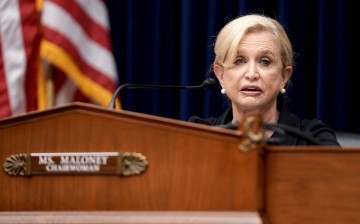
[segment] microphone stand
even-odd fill
[[[264,124],[264,129],[272,130],[284,136],[288,134],[302,139],[313,145],[323,145],[322,143],[313,137],[302,131],[294,127],[287,125],[279,123],[268,123]],[[218,125],[217,127],[219,127],[227,129],[231,129],[235,130],[239,128],[239,124],[230,122],[230,123],[222,125]],[[282,139],[275,139],[277,140],[270,141],[267,143],[281,143]]]
[[[126,83],[118,87],[114,93],[108,107],[114,109],[115,109],[116,98],[121,91],[123,89],[128,88],[137,89],[135,88],[140,88],[147,89],[145,88],[158,89],[209,89],[213,88],[216,82],[214,78],[208,78],[201,83],[203,84],[192,86],[184,86],[164,85],[158,85],[144,84],[140,84]]]

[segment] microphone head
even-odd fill
[[[210,89],[214,87],[216,83],[216,80],[213,78],[209,78],[205,80],[204,80],[202,84],[201,83],[202,88],[206,89]]]

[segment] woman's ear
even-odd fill
[[[214,65],[214,66],[213,70],[221,86],[223,86],[223,80],[224,70],[222,66],[218,65]]]
[[[282,73],[283,81],[284,84],[288,83],[288,81],[289,81],[292,74],[293,68],[290,66],[288,66],[284,68]]]

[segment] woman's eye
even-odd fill
[[[260,62],[261,64],[266,65],[270,65],[271,61],[268,59],[261,59]]]
[[[237,65],[240,64],[245,63],[245,62],[244,58],[240,57],[241,58],[236,58],[235,63],[233,63]]]

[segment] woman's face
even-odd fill
[[[214,71],[221,84],[222,88],[226,90],[226,94],[235,106],[243,110],[258,110],[262,111],[271,108],[276,107],[276,99],[279,92],[283,88],[290,77],[292,70],[290,66],[284,68],[281,59],[280,48],[276,38],[270,31],[259,31],[246,34],[238,46],[236,59],[232,62],[233,66],[228,69],[219,65],[214,65]]]

